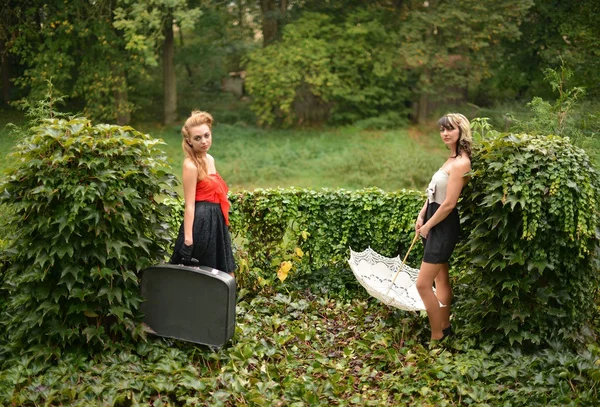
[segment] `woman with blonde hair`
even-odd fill
[[[427,190],[428,198],[420,211],[414,228],[420,235],[424,244],[424,254],[417,280],[416,286],[426,308],[431,328],[431,341],[435,342],[453,334],[450,322],[450,306],[452,298],[452,291],[449,280],[449,266],[448,262],[458,240],[460,231],[460,221],[456,205],[463,188],[469,180],[468,174],[471,170],[471,145],[472,141],[470,124],[467,118],[461,114],[453,113],[443,116],[438,122],[440,129],[440,135],[450,152],[449,156],[443,165],[433,176]],[[434,282],[436,291],[432,291]]]
[[[182,145],[185,156],[183,167],[183,184],[185,208],[183,220],[170,262],[174,264],[197,265],[206,266],[232,274],[236,267],[232,252],[228,213],[230,205],[227,196],[228,188],[225,182],[217,172],[214,159],[208,152],[212,144],[212,132],[213,118],[209,113],[201,111],[193,111],[181,130],[183,136]]]

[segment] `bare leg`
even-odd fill
[[[449,279],[449,267],[448,263],[442,264],[442,266],[438,274],[435,279],[435,284],[436,290],[435,294],[438,299],[440,303],[445,305],[445,307],[440,307],[440,311],[442,316],[442,329],[448,328],[450,325],[450,316],[451,304],[453,295]]]
[[[431,330],[431,340],[438,340],[443,337],[442,326],[443,318],[438,299],[433,291],[433,283],[443,266],[443,264],[434,264],[422,262],[416,283],[416,287],[425,306],[429,319]]]

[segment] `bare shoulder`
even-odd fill
[[[218,173],[217,172],[214,158],[211,155],[207,154],[206,157],[207,172],[210,174]]]
[[[189,158],[185,158],[183,165],[183,169],[189,171],[197,171],[197,167],[195,163]]]
[[[463,175],[468,172],[471,171],[471,162],[470,158],[465,155],[463,155],[457,157],[454,161],[452,166],[452,170],[457,172],[461,175]]]

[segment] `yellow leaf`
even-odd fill
[[[283,282],[287,277],[292,266],[292,263],[289,261],[283,261],[280,265],[280,266],[277,272],[277,275],[281,282]]]
[[[303,257],[304,253],[300,247],[296,247],[295,252],[298,257],[301,258]]]
[[[302,236],[304,240],[308,240],[307,239],[310,234],[307,231],[303,230],[301,233]]]

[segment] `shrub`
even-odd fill
[[[466,188],[461,205],[465,230],[469,232],[458,256],[462,269],[456,313],[468,335],[478,339],[481,343],[538,345],[557,340],[573,343],[582,339],[581,334],[594,309],[594,291],[599,281],[596,260],[598,248],[599,182],[597,173],[583,150],[572,145],[568,139],[556,136],[536,136],[524,134],[506,134],[484,139],[477,145],[473,155],[473,178]]]
[[[67,347],[85,344],[91,350],[114,338],[140,335],[138,306],[142,300],[139,290],[137,272],[159,260],[169,242],[166,207],[155,199],[168,191],[167,186],[174,182],[174,177],[166,172],[167,163],[158,147],[161,142],[131,128],[105,125],[94,126],[85,118],[69,119],[49,119],[30,129],[30,136],[22,140],[11,155],[16,164],[8,173],[0,186],[0,203],[10,208],[8,220],[15,231],[1,257],[4,263],[2,290],[7,302],[0,318],[0,331],[6,332],[8,346],[19,349],[46,349],[56,352]]]
[[[582,103],[582,99],[586,92],[585,88],[568,86],[569,81],[573,76],[573,71],[567,67],[563,60],[560,69],[544,69],[545,81],[550,84],[557,97],[555,101],[548,101],[536,96],[527,105],[531,112],[531,117],[525,120],[516,120],[511,131],[533,134],[552,134],[565,137],[569,137],[574,144],[580,147],[591,147],[592,152],[597,153],[594,147],[596,135],[600,129],[600,117],[594,109],[588,107],[590,103]]]

